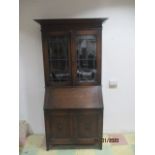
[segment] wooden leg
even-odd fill
[[[102,143],[103,142],[99,143],[99,149],[102,150]]]
[[[50,145],[46,142],[46,150],[48,151],[50,149]]]
[[[49,146],[46,146],[46,150],[48,151],[49,150]]]

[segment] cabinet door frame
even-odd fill
[[[75,64],[71,66],[74,68],[72,68],[73,76],[73,84],[76,85],[100,85],[101,83],[101,34],[100,36],[101,32],[101,29],[91,29],[89,30],[77,30],[71,35],[73,35],[72,38],[73,39],[72,44],[72,49],[71,47],[72,55],[72,64]],[[77,80],[77,60],[76,43],[76,36],[78,36],[79,35],[95,35],[96,37],[96,78],[94,82],[89,82],[85,81],[81,82]]]
[[[44,67],[45,83],[48,87],[48,85],[53,86],[62,86],[71,85],[72,83],[72,72],[71,57],[71,48],[70,48],[71,46],[70,35],[69,31],[51,31],[49,32],[43,32],[42,35],[43,49]],[[68,38],[68,65],[70,77],[70,80],[68,81],[58,83],[60,82],[58,82],[50,81],[49,77],[50,73],[49,69],[50,69],[49,59],[48,46],[48,39],[54,36],[67,36]]]

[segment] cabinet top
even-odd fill
[[[41,24],[42,28],[44,26],[49,26],[47,25],[54,26],[62,26],[60,25],[64,26],[66,25],[74,27],[72,26],[85,26],[89,27],[87,26],[92,27],[102,27],[102,23],[108,19],[106,18],[71,18],[69,19],[65,18],[63,19],[35,19],[36,22],[40,24]]]
[[[88,87],[74,87],[56,88],[47,88],[45,94],[45,102],[44,109],[98,109],[103,108],[102,97],[101,86],[90,86]]]

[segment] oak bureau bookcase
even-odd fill
[[[41,24],[43,54],[44,66],[45,88],[44,112],[46,139],[46,144],[47,150],[54,148],[97,148],[102,149],[103,116],[103,112],[104,108],[102,99],[101,80],[101,61],[102,39],[102,24],[107,18],[94,18],[92,19],[37,19],[35,21]]]

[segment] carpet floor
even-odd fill
[[[45,143],[45,139],[44,135],[37,135],[37,134],[29,136],[23,148],[20,148],[20,155],[134,155],[135,153],[135,142],[134,133],[124,133],[118,134],[104,134],[103,141],[103,148],[102,150],[92,149],[74,149],[54,150],[46,151]]]

